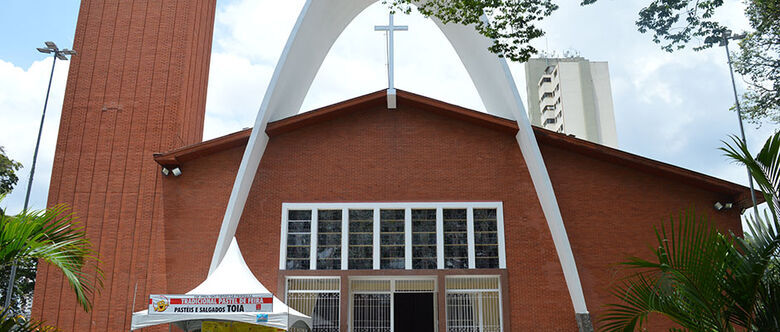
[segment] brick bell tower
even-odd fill
[[[55,325],[65,331],[120,331],[129,329],[131,312],[146,308],[148,293],[166,293],[163,222],[161,174],[152,154],[201,141],[202,136],[216,0],[82,0],[80,7],[73,48],[79,53],[72,58],[63,105],[48,199],[49,205],[65,202],[86,229],[88,237],[99,254],[104,275],[103,291],[95,297],[93,311],[87,314],[76,303],[73,292],[59,271],[44,264],[39,264],[33,304],[33,317]]]

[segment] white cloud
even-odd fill
[[[240,0],[238,1],[219,2],[215,19],[214,42],[213,51],[223,53],[228,53],[248,59],[253,62],[261,62],[274,66],[277,60],[304,2],[300,0],[287,0],[283,1],[267,0],[256,0],[252,1]]]
[[[24,167],[18,174],[19,180],[13,192],[0,205],[13,215],[22,209],[39,127],[53,58],[49,57],[44,60],[35,61],[29,68],[23,69],[0,59],[0,119],[2,119],[2,130],[0,130],[0,146],[4,146],[9,157],[22,163]],[[45,208],[46,204],[52,165],[69,62],[58,61],[55,70],[34,178],[29,207],[35,209]]]
[[[204,127],[204,139],[209,139],[240,130],[253,124],[268,82],[272,74],[273,67],[269,65],[255,64],[251,63],[249,59],[232,54],[214,52],[211,56],[211,60],[206,108],[206,115]]]

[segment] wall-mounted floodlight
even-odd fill
[[[170,174],[170,170],[168,168],[164,167],[162,167],[161,172],[164,176],[168,176]]]
[[[171,171],[175,177],[176,175],[177,177],[181,175],[182,173],[181,169],[178,167],[174,168]]]
[[[714,204],[714,208],[718,211],[731,209],[733,207],[733,203],[729,202],[725,203],[717,202]]]

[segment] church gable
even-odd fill
[[[493,129],[514,135],[518,129],[517,124],[513,121],[465,108],[401,90],[397,90],[397,104],[399,109],[412,109],[434,113],[444,116],[465,121],[484,127]],[[270,137],[316,123],[340,117],[358,111],[376,107],[386,109],[386,91],[382,90],[315,110],[270,123],[267,127],[266,132]]]
[[[261,282],[273,292],[284,292],[285,282],[313,276],[341,278],[342,282],[369,275],[439,275],[443,284],[448,274],[497,275],[502,286],[503,326],[526,330],[571,329],[572,308],[560,304],[570,301],[553,241],[515,137],[517,129],[510,121],[400,91],[397,109],[388,110],[383,93],[371,94],[269,124],[266,131],[270,139],[251,188],[236,235],[245,252],[246,262]],[[610,265],[630,254],[641,255],[652,240],[652,226],[690,204],[704,210],[717,200],[737,200],[746,193],[745,188],[714,178],[552,132],[535,129],[578,263],[587,301],[597,309],[611,300],[605,285],[612,277]],[[440,208],[454,204],[473,210],[480,204],[494,207],[501,216],[506,256],[505,267],[485,269],[475,268],[402,269],[328,270],[312,265],[305,266],[289,265],[288,245],[289,235],[283,226],[288,225],[291,209],[309,210],[310,226],[318,209],[333,211],[407,209],[427,205]],[[190,257],[209,257],[213,251],[216,236],[250,131],[244,131],[158,155],[154,158],[166,168],[179,167],[182,176],[168,176],[163,179],[167,269],[171,292],[184,291],[195,286],[208,269],[205,264],[192,264]],[[727,229],[739,228],[738,210],[713,214],[714,220]],[[343,302],[355,294],[341,292]],[[614,241],[615,235],[632,241]],[[536,311],[524,311],[520,308],[534,307]],[[323,222],[339,223],[323,217]]]
[[[499,178],[519,186],[530,182],[521,155],[508,126],[502,127],[479,116],[477,112],[466,110],[465,116],[441,110],[431,111],[409,102],[399,93],[398,109],[388,110],[384,103],[384,94],[379,98],[378,103],[363,103],[348,111],[339,111],[329,114],[327,109],[312,112],[313,116],[307,118],[305,113],[286,122],[273,123],[267,128],[271,139],[254,181],[285,179],[286,185],[327,182],[329,197],[309,197],[318,200],[472,200],[477,198],[464,196],[464,187],[479,188],[492,192],[491,196],[499,195],[502,186],[494,182]],[[494,198],[483,197],[478,200],[489,200]],[[300,120],[306,125],[298,126]]]

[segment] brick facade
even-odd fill
[[[247,263],[261,282],[283,298],[282,276],[297,274],[278,270],[280,237],[281,203],[290,202],[493,201],[503,201],[506,239],[508,285],[502,285],[505,302],[509,307],[505,320],[513,331],[577,331],[574,313],[553,243],[520,151],[512,133],[417,107],[400,98],[398,110],[387,111],[382,104],[367,103],[346,113],[282,130],[275,124],[268,125],[271,138],[255,179],[236,235]],[[607,288],[615,279],[613,264],[630,255],[646,255],[648,246],[654,241],[652,229],[683,209],[694,206],[726,228],[738,231],[740,227],[738,211],[718,212],[711,207],[714,201],[735,200],[735,193],[708,188],[702,183],[695,184],[622,164],[540,137],[541,149],[548,167],[566,225],[591,313],[598,315],[603,304],[611,301]],[[169,176],[163,179],[164,194],[166,271],[170,293],[187,292],[205,279],[221,221],[245,144],[221,149],[215,149],[179,164],[184,174],[179,177]],[[553,133],[567,141],[579,141]]]
[[[75,297],[60,273],[44,264],[39,265],[32,315],[67,331],[119,331],[129,329],[131,306],[136,285],[139,294],[136,309],[144,307],[145,293],[166,291],[164,254],[156,249],[162,241],[162,190],[158,165],[153,160],[153,153],[201,141],[215,6],[215,0],[182,1],[170,0],[154,1],[82,0],[73,47],[79,54],[72,58],[64,100],[48,200],[49,204],[67,203],[86,229],[87,234],[98,252],[105,278],[103,291],[94,299],[95,307],[91,313],[85,313],[75,302]]]

